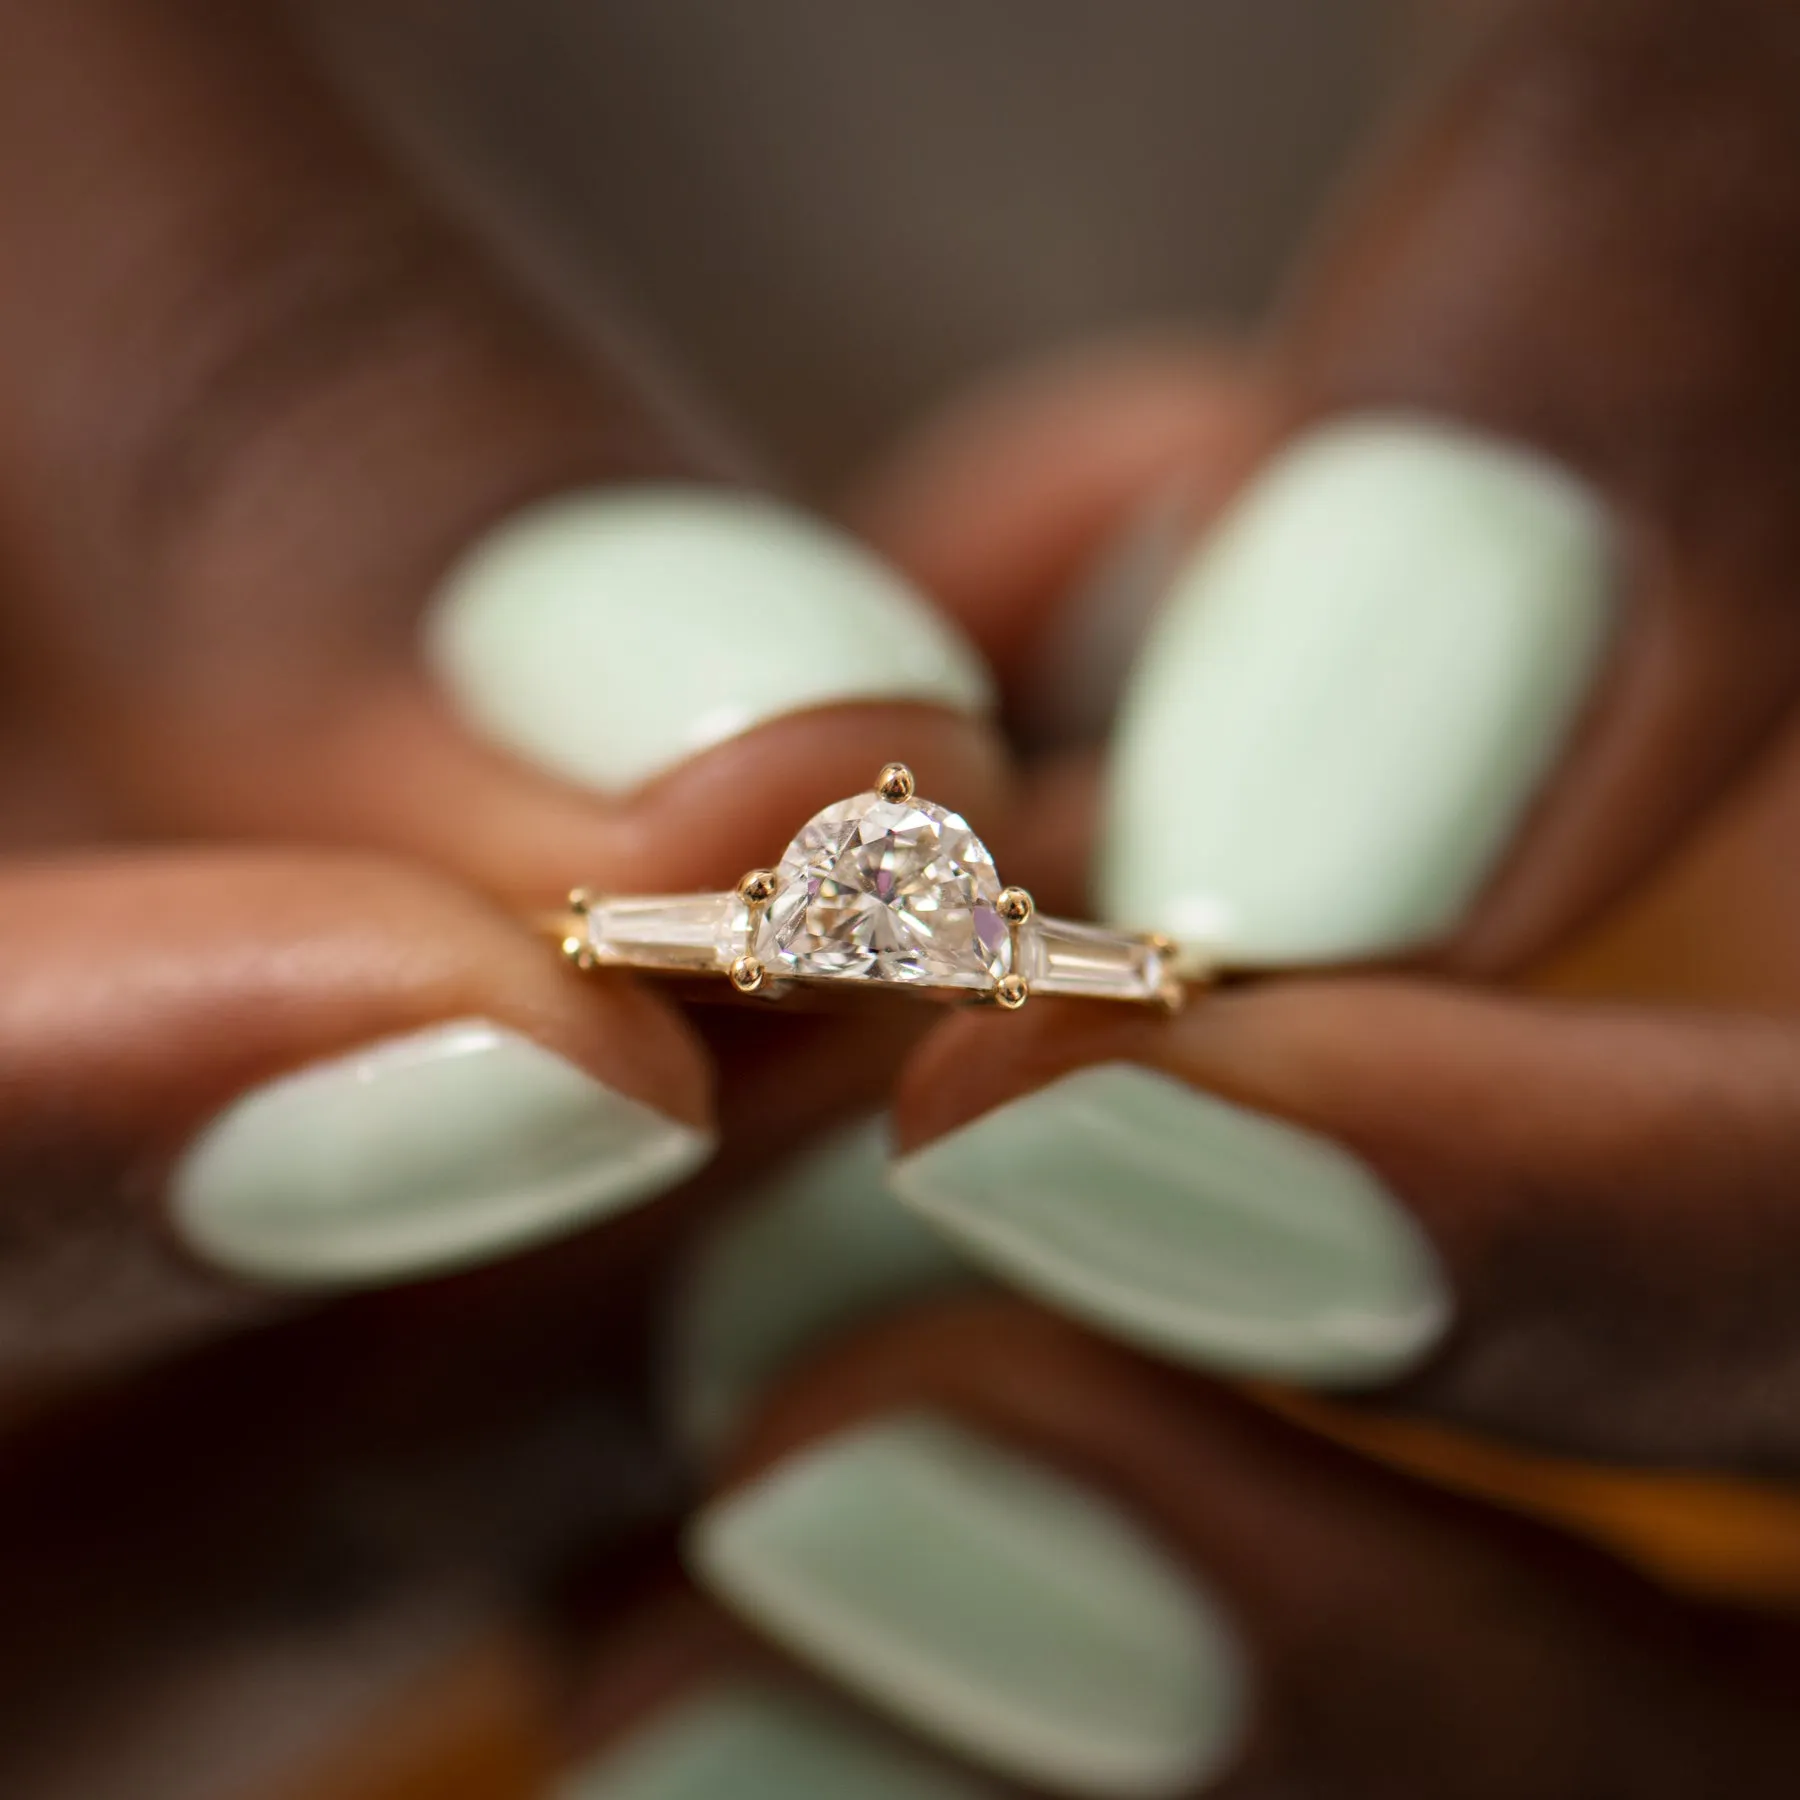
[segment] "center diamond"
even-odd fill
[[[988,988],[1008,967],[1008,930],[996,909],[1000,886],[991,856],[960,815],[916,798],[889,800],[872,791],[832,805],[812,818],[790,845],[775,870],[780,884],[758,933],[753,952],[774,975],[843,977]]]

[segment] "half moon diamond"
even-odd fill
[[[775,870],[780,886],[761,923],[752,951],[774,976],[848,978],[986,989],[1009,969],[1008,929],[997,910],[1000,886],[993,859],[960,815],[916,798],[889,800],[870,792],[836,803],[813,817],[791,843]]]

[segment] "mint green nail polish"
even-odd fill
[[[979,1766],[1061,1795],[1148,1800],[1190,1792],[1223,1767],[1237,1747],[1245,1710],[1244,1673],[1232,1630],[1193,1577],[1128,1516],[1102,1497],[951,1422],[917,1415],[879,1423],[817,1445],[702,1513],[689,1535],[689,1560],[703,1583],[751,1624],[866,1701]]]
[[[973,1781],[937,1768],[898,1744],[886,1741],[792,1692],[772,1686],[743,1685],[703,1694],[660,1714],[557,1788],[555,1800],[981,1800],[988,1790]]]
[[[889,1176],[895,1193],[994,1274],[1118,1337],[1184,1363],[1326,1385],[1365,1385],[1397,1376],[1427,1353],[1447,1325],[1452,1303],[1434,1251],[1412,1218],[1363,1163],[1329,1140],[1136,1065],[1115,1063],[1086,1067],[976,1119],[897,1163]]]
[[[1481,889],[1559,756],[1604,659],[1613,612],[1607,523],[1597,497],[1557,466],[1520,450],[1419,420],[1373,417],[1330,425],[1302,439],[1253,484],[1180,573],[1140,657],[1119,718],[1099,875],[1108,916],[1168,932],[1215,961],[1243,967],[1357,960],[1428,944],[1450,933]]]
[[[708,1158],[711,1137],[612,1089],[551,1051],[494,1023],[474,1018],[368,1044],[354,1053],[289,1073],[239,1098],[193,1140],[171,1175],[170,1202],[176,1226],[196,1252],[223,1269],[278,1284],[358,1284],[394,1280],[483,1260],[574,1229],[673,1186]]]
[[[772,1173],[702,1240],[677,1283],[666,1347],[666,1392],[676,1434],[689,1449],[702,1457],[717,1454],[764,1391],[801,1355],[837,1332],[902,1301],[971,1282],[972,1270],[938,1236],[893,1201],[886,1190],[888,1149],[886,1119],[875,1117],[838,1129]]]
[[[849,701],[910,701],[976,713],[990,704],[988,680],[973,647],[898,575],[838,531],[772,501],[713,489],[670,487],[573,494],[529,509],[488,535],[451,574],[425,625],[428,652],[452,698],[475,729],[555,775],[608,793],[631,790],[699,752],[788,713]]]

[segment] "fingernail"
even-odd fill
[[[933,1767],[921,1757],[775,1685],[744,1685],[702,1694],[660,1714],[557,1788],[555,1800],[981,1800],[988,1790],[974,1782]]]
[[[967,1284],[973,1272],[937,1235],[894,1202],[885,1189],[889,1151],[886,1119],[878,1116],[835,1131],[774,1172],[703,1238],[676,1284],[665,1354],[665,1391],[673,1429],[681,1445],[702,1462],[718,1456],[763,1393],[802,1355],[858,1321],[922,1295]]]
[[[708,748],[785,714],[848,701],[912,701],[975,713],[990,703],[986,674],[968,643],[896,574],[838,531],[768,500],[700,488],[666,487],[567,496],[538,505],[491,532],[449,576],[425,624],[428,653],[450,695],[476,730],[556,776],[606,792],[626,792]]]
[[[1396,1376],[1424,1356],[1449,1322],[1450,1297],[1434,1251],[1418,1227],[1367,1166],[1326,1138],[1131,1064],[1109,1063],[1080,1069],[976,1119],[897,1162],[889,1177],[897,1195],[1000,1277],[1124,1340],[1184,1363],[1324,1385],[1365,1385]]]
[[[1598,500],[1570,474],[1530,454],[1425,422],[1372,418],[1321,428],[1286,453],[1229,513],[1182,572],[1141,653],[1115,740],[1100,878],[1109,915],[1168,932],[1215,960],[1242,966],[1340,961],[1396,952],[1445,937],[1476,897],[1562,749],[1604,656],[1611,614],[1608,532]]]
[[[947,1420],[918,1416],[884,1421],[819,1445],[717,1503],[694,1525],[689,1560],[717,1596],[793,1654],[915,1730],[995,1773],[1059,1794],[1147,1799],[1186,1792],[1223,1766],[1236,1746],[1245,1704],[1241,1666],[1232,1631],[1189,1573],[1111,1502]]]
[[[480,1261],[574,1229],[673,1186],[708,1158],[711,1137],[613,1089],[546,1048],[488,1021],[472,1018],[375,1042],[347,1055],[287,1074],[241,1097],[208,1125],[183,1154],[171,1178],[170,1199],[176,1226],[200,1255],[231,1272],[280,1284],[362,1284],[398,1279]]]

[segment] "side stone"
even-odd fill
[[[1166,955],[1150,940],[1092,925],[1039,916],[1021,934],[1020,970],[1034,993],[1142,1001],[1156,1000],[1169,972]]]
[[[698,972],[723,972],[744,951],[748,926],[747,906],[735,892],[696,895],[605,897],[595,900],[587,917],[587,938],[602,962],[630,966],[691,969]]]

